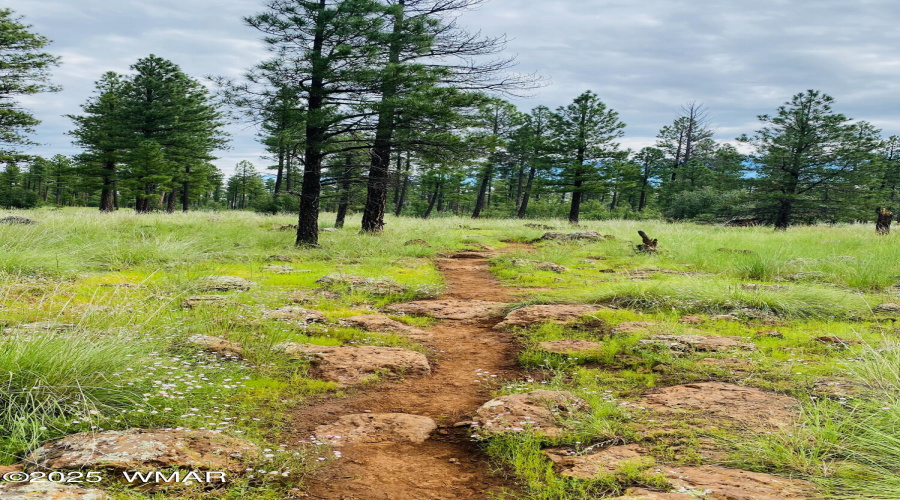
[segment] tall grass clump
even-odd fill
[[[0,339],[0,463],[10,462],[45,439],[64,433],[62,429],[71,418],[95,420],[107,415],[118,413],[131,406],[140,396],[138,388],[130,389],[121,379],[142,352],[143,347],[126,335],[100,336],[76,332],[64,335],[48,334],[35,335],[13,334]]]

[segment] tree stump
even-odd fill
[[[885,235],[889,234],[891,226],[893,216],[892,212],[884,208],[880,208],[877,212],[876,230],[878,234]]]
[[[641,237],[644,243],[637,246],[637,251],[644,253],[656,253],[657,251],[658,239],[651,239],[646,233],[642,231],[638,231],[638,233]]]

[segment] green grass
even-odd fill
[[[731,457],[731,465],[815,481],[832,498],[900,498],[900,443],[895,432],[900,413],[900,350],[890,339],[896,327],[872,312],[877,304],[899,300],[894,289],[900,279],[897,235],[878,238],[869,226],[797,227],[781,234],[766,228],[731,228],[646,221],[587,221],[578,228],[615,236],[614,240],[566,243],[542,242],[494,257],[492,271],[508,286],[521,288],[520,303],[590,303],[611,306],[581,326],[546,325],[513,331],[525,345],[519,360],[526,373],[523,380],[507,381],[500,394],[544,388],[568,390],[590,402],[592,410],[571,420],[568,434],[552,442],[527,434],[495,438],[483,444],[499,469],[513,476],[518,488],[508,499],[594,499],[639,486],[665,490],[666,485],[649,467],[628,465],[616,473],[583,482],[558,475],[540,450],[552,444],[580,447],[606,443],[642,443],[660,464],[699,464],[698,442],[712,437]],[[295,249],[292,232],[277,229],[295,222],[293,216],[264,216],[243,212],[139,215],[68,209],[30,211],[26,215],[40,223],[32,226],[0,225],[0,329],[44,320],[73,326],[63,331],[0,336],[0,464],[14,463],[41,442],[75,432],[133,427],[176,427],[218,429],[276,449],[286,432],[290,410],[324,393],[342,394],[335,385],[308,377],[306,364],[274,352],[270,347],[285,341],[332,345],[385,345],[428,351],[406,337],[368,332],[338,325],[343,317],[376,312],[385,304],[436,295],[444,284],[431,259],[454,250],[534,241],[544,233],[515,220],[389,218],[383,236],[359,235],[357,217],[342,231],[321,233],[320,248]],[[788,432],[750,436],[725,428],[702,433],[684,421],[657,432],[642,426],[648,415],[625,405],[656,387],[706,380],[721,380],[789,393],[803,402],[802,426]],[[278,479],[242,478],[227,491],[188,490],[161,494],[154,498],[283,498],[331,456],[327,449],[299,448],[296,455],[277,456],[278,464],[248,464],[256,470],[279,470]],[[757,346],[755,352],[674,354],[641,346],[640,340],[653,333],[699,333],[741,337]],[[255,282],[248,292],[228,292],[226,303],[185,310],[181,301],[198,293],[203,278],[214,275],[240,276]],[[332,273],[393,280],[409,289],[402,294],[376,295],[335,287],[336,295],[322,295],[316,280]],[[222,336],[245,347],[245,361],[230,361],[200,351],[185,340],[196,334]],[[302,327],[262,318],[265,310],[296,304],[323,312],[329,323]],[[815,393],[815,382],[822,377],[858,379],[870,388],[863,398],[834,398]],[[538,341],[577,338],[601,343],[601,349],[584,355],[551,355],[537,348]],[[658,323],[648,334],[609,335],[611,327],[630,320]],[[635,254],[638,228],[661,240],[659,255]],[[697,326],[678,322],[684,315],[737,314],[743,321],[707,321]],[[516,259],[554,262],[570,269],[562,274],[516,265]],[[866,343],[845,349],[816,342],[815,337],[833,335]],[[116,498],[134,500],[148,495],[117,485],[104,485]],[[420,328],[434,323],[426,318],[395,317]],[[731,359],[747,369],[723,368],[709,359]],[[273,264],[291,266],[297,273],[279,274],[265,268]],[[567,231],[576,230],[562,221],[533,221]],[[783,338],[760,336],[759,331],[779,330]],[[424,239],[428,246],[402,244],[413,239]],[[328,227],[331,215],[323,214],[322,227]]]

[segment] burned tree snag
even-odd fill
[[[885,235],[889,234],[890,232],[892,222],[893,214],[891,211],[884,208],[880,208],[877,212],[876,230],[878,234]]]
[[[638,233],[641,237],[644,243],[637,246],[637,251],[644,253],[656,253],[657,251],[658,239],[651,239],[646,233],[642,231],[638,231]]]

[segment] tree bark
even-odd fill
[[[316,17],[312,53],[312,69],[307,102],[306,143],[304,154],[304,169],[297,229],[296,246],[318,246],[318,222],[321,185],[321,168],[323,155],[322,151],[327,131],[321,115],[325,103],[324,63],[322,54],[327,23],[323,15],[326,8],[326,0],[319,0],[319,10]]]
[[[493,168],[492,164],[489,164],[485,167],[473,213],[472,218],[476,219],[480,217],[482,211],[484,210],[486,197],[490,184],[490,180],[493,175]]]
[[[527,181],[523,191],[521,204],[520,204],[517,216],[520,219],[524,219],[526,215],[535,176],[536,176],[536,167],[532,166],[529,170]]]
[[[174,213],[176,205],[177,194],[174,188],[168,193],[168,197],[166,201],[166,209],[167,213]]]
[[[388,63],[381,86],[382,107],[380,111],[372,149],[367,191],[367,197],[362,220],[362,232],[377,233],[383,231],[389,180],[389,169],[396,114],[396,105],[394,101],[399,91],[398,81],[390,73],[399,62],[402,49],[402,38],[405,0],[398,0],[399,9],[394,20],[393,31],[394,36],[388,50]]]
[[[341,191],[335,224],[335,228],[342,228],[344,227],[346,215],[350,204],[350,193],[352,185],[352,177],[353,169],[351,156],[347,155],[344,169],[342,173],[340,187]]]
[[[434,191],[432,195],[425,213],[423,215],[422,219],[427,219],[430,215],[435,206],[440,193],[442,189],[442,182],[439,182],[435,187]]]
[[[882,235],[886,235],[890,234],[891,225],[893,220],[893,213],[885,208],[882,208],[877,211],[877,216],[876,229],[877,233]]]
[[[793,207],[793,200],[785,198],[780,201],[778,214],[776,220],[774,229],[777,231],[786,231],[789,225]]]
[[[395,216],[399,217],[402,213],[406,198],[410,175],[411,165],[409,155],[407,155],[406,167],[402,177],[398,200],[395,209]]]
[[[100,212],[113,212],[116,207],[114,192],[115,192],[115,182],[114,178],[115,170],[115,163],[108,161],[103,164],[102,180],[103,184],[100,200]]]
[[[190,177],[191,171],[190,166],[186,166],[185,171],[185,178],[182,184],[181,201],[182,207],[182,211],[186,213],[189,211],[190,195]]]

